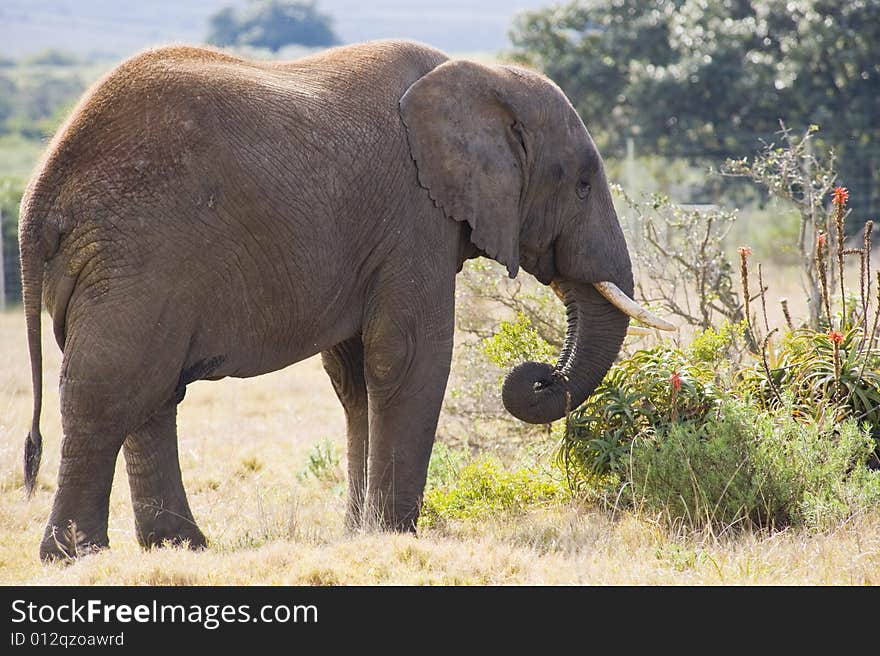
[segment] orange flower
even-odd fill
[[[817,243],[819,246],[823,246],[823,247],[827,245],[827,235],[823,233],[819,232],[821,233],[817,233]]]
[[[744,257],[751,255],[752,251],[751,247],[746,246],[742,246],[738,248],[738,250],[739,254]]]
[[[848,198],[848,192],[847,188],[838,186],[834,188],[833,195],[833,203],[839,207],[846,205]]]
[[[680,374],[677,370],[674,370],[671,375],[669,379],[672,385],[673,390],[677,391],[681,389],[682,383],[682,378]]]
[[[840,331],[832,330],[828,331],[828,336],[831,341],[839,345],[843,342],[844,336]]]

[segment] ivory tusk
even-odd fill
[[[644,327],[638,326],[629,326],[627,329],[627,336],[640,336],[649,335],[653,334],[653,330]]]
[[[626,314],[642,323],[662,330],[673,331],[677,328],[672,324],[654,315],[630,298],[614,284],[606,281],[592,283],[598,292],[617,308]]]

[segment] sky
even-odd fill
[[[138,2],[111,0],[1,0],[0,5],[0,56],[17,58],[48,49],[61,49],[85,57],[96,55],[111,57],[126,56],[147,47],[169,43],[202,43],[206,35],[209,16],[224,6],[244,6],[248,0],[145,0]],[[417,2],[404,0],[318,0],[318,8],[333,17],[335,30],[345,44],[379,38],[408,38],[418,40],[451,53],[498,52],[509,47],[507,32],[516,11],[534,9],[552,4],[555,0],[445,0]]]

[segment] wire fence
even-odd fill
[[[13,239],[9,237],[15,232],[3,223],[11,220],[0,211],[0,313],[10,306],[21,302],[21,286],[19,248],[17,239]]]
[[[9,240],[4,240],[2,249],[3,253],[2,259],[3,279],[3,297],[0,301],[0,311],[4,310],[11,305],[17,304],[21,302],[21,283],[19,251],[17,241]]]

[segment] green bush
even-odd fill
[[[320,482],[328,484],[338,484],[344,481],[344,476],[340,464],[340,455],[333,442],[326,438],[320,442],[316,443],[309,452],[306,466],[299,474],[299,480],[305,480],[310,477]]]
[[[543,504],[563,499],[568,495],[564,485],[536,467],[524,467],[508,471],[497,458],[484,455],[475,460],[456,468],[453,475],[444,477],[444,482],[437,484],[438,479],[430,480],[425,494],[420,521],[420,526],[435,526],[449,520],[486,518],[505,512],[521,511]]]
[[[426,487],[433,488],[448,486],[453,484],[466,459],[466,451],[451,448],[444,442],[436,441],[433,447],[428,469]]]
[[[691,527],[727,526],[743,523],[755,526],[777,528],[793,524],[818,529],[828,528],[871,505],[880,502],[880,472],[868,470],[863,464],[873,449],[872,439],[851,420],[838,424],[799,421],[789,414],[770,415],[740,401],[727,400],[704,422],[673,423],[661,428],[653,435],[643,435],[633,443],[628,492],[633,503],[648,513],[665,515],[671,519],[684,519]]]
[[[762,184],[773,198],[785,199],[799,208],[798,249],[809,317],[798,329],[786,300],[780,299],[785,320],[782,332],[768,324],[767,293],[773,283],[760,264],[750,273],[752,248],[740,245],[735,263],[727,257],[732,245],[725,240],[734,215],[724,210],[705,214],[676,206],[656,194],[649,203],[636,203],[618,189],[643,228],[639,239],[656,251],[653,263],[640,262],[651,292],[640,296],[661,301],[665,311],[700,329],[686,348],[667,341],[629,354],[626,349],[591,396],[549,432],[559,441],[557,462],[565,472],[569,490],[588,497],[628,502],[651,513],[695,527],[745,525],[773,528],[793,524],[823,529],[880,501],[880,352],[880,273],[871,264],[873,222],[865,223],[860,244],[846,243],[847,189],[837,185],[834,169],[813,157],[806,145],[816,128],[812,125],[800,140],[783,128],[782,147],[767,148],[753,163],[728,163],[727,174],[746,175]],[[486,301],[496,301],[517,316],[486,336],[486,325],[474,324],[472,332],[480,336],[485,365],[507,368],[524,360],[552,361],[561,346],[565,327],[548,320],[551,295],[532,294],[526,304],[521,288],[493,286],[478,276],[468,287],[471,308],[482,309]],[[457,489],[437,506],[447,513],[466,512],[456,502],[475,502],[464,489]],[[858,265],[858,286],[846,284]],[[794,236],[786,221],[785,242]],[[785,244],[765,250],[776,255]],[[733,291],[738,276],[742,290]]]
[[[676,423],[701,422],[721,401],[721,393],[715,381],[716,371],[705,362],[689,353],[665,344],[653,348],[639,351],[615,364],[592,396],[569,415],[560,455],[572,481],[579,483],[592,483],[591,479],[611,473],[621,474],[626,471],[631,443],[638,436],[650,434],[667,425]],[[720,349],[721,345],[708,346],[709,338],[701,342],[703,349]]]
[[[529,360],[539,362],[554,363],[557,356],[557,349],[544,340],[538,332],[532,326],[531,320],[524,314],[520,312],[517,316],[516,322],[502,321],[498,330],[495,334],[483,341],[483,351],[490,361],[503,370]]]
[[[796,331],[788,335],[768,366],[776,391],[772,391],[760,357],[754,362],[738,363],[727,356],[742,340],[742,325],[726,325],[697,334],[688,348],[678,349],[667,343],[639,351],[615,364],[594,394],[567,418],[558,455],[572,488],[584,492],[618,481],[616,497],[648,512],[695,527],[742,524],[763,527],[798,525],[821,529],[880,501],[880,474],[867,468],[876,446],[871,434],[877,432],[876,414],[880,412],[876,356],[860,346],[853,334],[839,336],[837,369],[830,336],[812,331]]]

